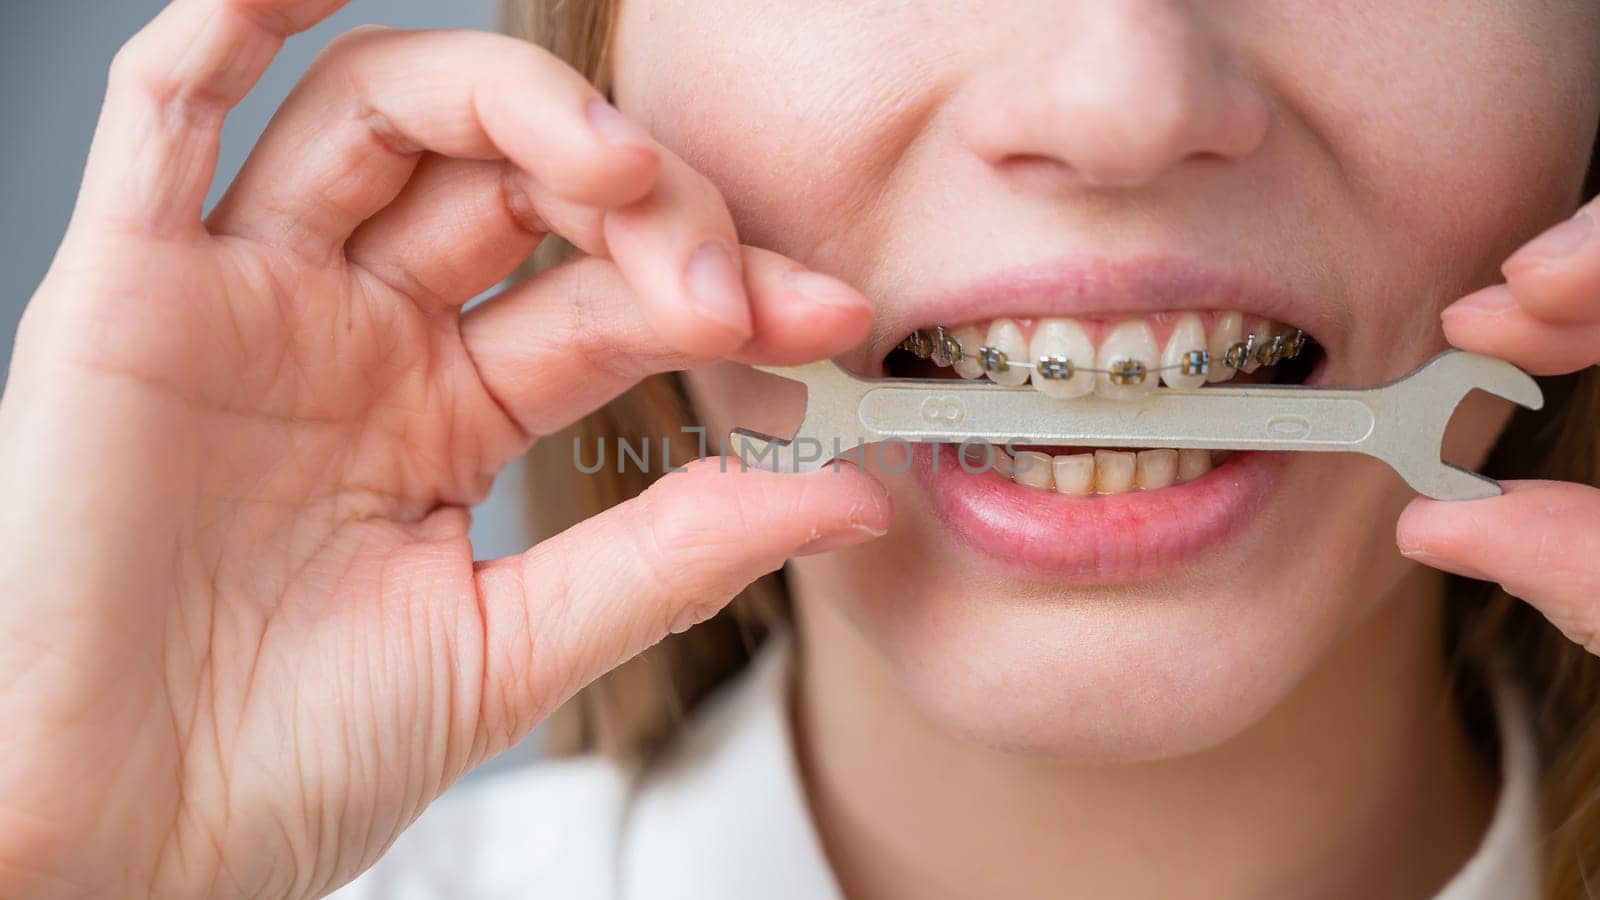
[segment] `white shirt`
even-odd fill
[[[792,641],[779,633],[769,639],[746,670],[708,699],[662,758],[643,771],[594,755],[553,761],[463,785],[434,804],[373,869],[334,895],[338,900],[452,898],[556,898],[574,900],[843,900],[809,814],[792,749],[785,689]],[[1502,745],[1502,788],[1480,849],[1433,900],[1536,900],[1539,888],[1537,761],[1528,725],[1514,691],[1502,691],[1498,707]]]

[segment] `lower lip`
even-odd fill
[[[994,470],[969,471],[961,465],[955,445],[917,445],[910,464],[937,517],[959,542],[1024,576],[1053,580],[1120,582],[1144,580],[1167,575],[1216,550],[1241,533],[1254,518],[1279,479],[1284,463],[1282,453],[1238,452],[1196,481],[1149,492],[1080,497],[1015,484]]]

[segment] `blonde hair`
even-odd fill
[[[1455,578],[1448,588],[1446,628],[1440,638],[1455,667],[1458,704],[1473,736],[1492,749],[1496,740],[1492,705],[1483,675],[1492,663],[1507,666],[1526,692],[1541,765],[1545,894],[1551,900],[1577,900],[1591,895],[1588,886],[1600,879],[1600,659],[1567,639],[1531,607],[1490,584]],[[768,630],[784,626],[789,616],[788,595],[778,574],[752,584],[722,613],[682,634],[673,635],[587,687],[552,717],[549,726],[555,752],[591,750],[646,757],[665,743],[701,698],[744,666]],[[698,448],[680,429],[695,419],[677,375],[652,376],[601,410],[536,446],[530,457],[536,501],[530,505],[535,529],[542,537],[639,494],[656,475],[607,469],[582,476],[570,467],[570,440],[637,443],[646,438],[670,441],[674,465],[694,457]],[[1518,411],[1484,468],[1492,476],[1551,478],[1600,486],[1600,370],[1592,368],[1570,376],[1542,380],[1548,400],[1543,412]],[[501,0],[503,30],[548,48],[609,94],[607,58],[614,0]],[[561,248],[544,248],[529,268],[540,269],[560,256]],[[1586,193],[1600,186],[1600,165],[1591,164]]]

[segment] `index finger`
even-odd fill
[[[1506,282],[1519,305],[1536,319],[1558,324],[1600,324],[1600,231],[1596,227],[1596,212],[1592,201],[1571,217],[1547,230],[1512,255],[1502,267]]]
[[[174,0],[119,50],[111,66],[105,102],[88,159],[77,213],[97,214],[160,233],[200,227],[200,214],[215,170],[221,126],[227,114],[258,81],[289,36],[308,29],[343,6],[349,0]]]
[[[1588,323],[1554,323],[1533,315],[1508,285],[1494,285],[1466,297],[1446,309],[1442,318],[1443,331],[1451,344],[1461,349],[1505,359],[1536,375],[1554,375],[1577,371],[1600,361],[1600,318]]]
[[[366,27],[340,37],[323,53],[277,114],[208,221],[213,231],[279,242],[287,238],[302,252],[319,259],[336,251],[359,226],[392,202],[413,176],[423,151],[465,160],[507,160],[549,192],[572,202],[606,208],[638,201],[652,186],[661,161],[654,140],[607,105],[596,87],[545,49],[504,35],[472,31],[406,31]]]

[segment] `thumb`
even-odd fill
[[[1587,485],[1550,481],[1506,481],[1504,496],[1466,502],[1415,500],[1404,511],[1397,525],[1397,539],[1403,555],[1436,568],[1501,585],[1507,592],[1533,605],[1571,640],[1600,655],[1600,491]]]
[[[712,616],[755,579],[780,567],[791,556],[834,549],[879,537],[888,529],[892,505],[886,491],[874,478],[846,464],[803,475],[740,470],[738,461],[709,457],[661,479],[638,497],[578,524],[517,556],[479,564],[475,579],[485,627],[486,661],[480,731],[487,739],[486,756],[517,740],[584,686],[664,638]]]

